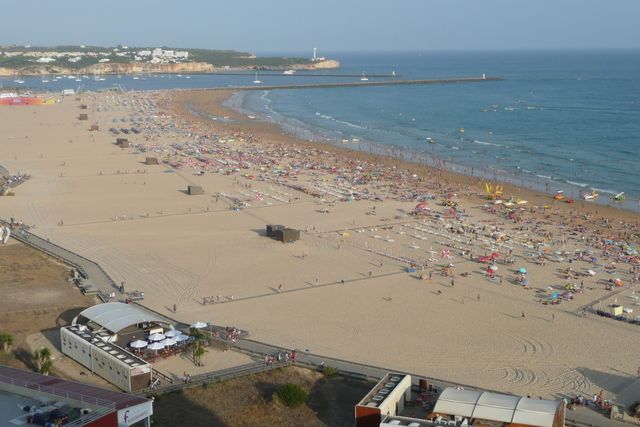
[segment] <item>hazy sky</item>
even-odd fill
[[[404,50],[461,50],[576,48],[640,48],[640,0],[315,0],[185,0],[179,1],[157,0],[21,0],[6,2],[1,6],[0,44],[26,44],[39,45],[72,44],[156,46],[224,48],[262,52],[310,51],[316,45],[324,55],[339,51]]]

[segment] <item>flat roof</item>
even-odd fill
[[[82,330],[82,325],[76,325],[72,326],[62,327],[77,336],[90,343],[97,348],[106,353],[112,356],[131,367],[149,365],[149,363],[139,357],[116,345],[107,341],[109,335],[104,332],[100,332],[94,333],[88,330]]]
[[[28,388],[31,393],[36,390],[49,395],[60,396],[61,399],[71,399],[106,408],[118,409],[122,409],[148,402],[149,399],[109,390],[90,385],[64,379],[53,376],[46,376],[37,373],[0,365],[0,390],[5,385],[11,385],[19,387]]]
[[[359,402],[359,406],[379,407],[389,396],[395,388],[404,378],[410,376],[406,374],[396,373],[387,373],[365,397]]]
[[[116,302],[110,302],[96,305],[83,310],[79,315],[84,317],[91,321],[112,332],[117,333],[127,327],[141,323],[148,322],[167,323],[166,319],[154,314],[135,305]]]
[[[38,405],[40,402],[32,398],[3,391],[0,391],[0,427],[14,427],[19,424],[11,422],[12,420],[16,420],[25,416],[25,412],[19,409],[18,405]]]

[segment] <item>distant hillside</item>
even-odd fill
[[[217,50],[161,47],[137,47],[119,46],[115,47],[79,46],[62,46],[46,47],[5,45],[0,47],[0,75],[29,75],[81,73],[176,72],[211,72],[217,69],[277,69],[294,68],[299,69],[338,68],[339,62],[327,60],[314,62],[306,58],[298,57],[258,57],[252,53],[229,50]]]

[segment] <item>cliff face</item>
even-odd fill
[[[212,64],[201,62],[180,63],[172,64],[157,64],[134,62],[129,63],[102,63],[96,64],[80,69],[74,69],[49,65],[33,65],[20,69],[0,68],[0,76],[38,76],[56,74],[68,74],[72,75],[83,74],[87,75],[100,74],[176,73],[199,73],[214,72],[221,68],[215,68]],[[326,60],[308,64],[295,64],[287,68],[302,70],[335,69],[340,67],[340,63],[335,60]],[[239,69],[253,69],[253,67],[242,67]],[[274,67],[274,69],[284,69],[284,67]]]
[[[69,74],[73,75],[80,74],[125,74],[148,73],[188,73],[211,72],[215,70],[211,64],[199,62],[168,64],[156,64],[132,62],[127,64],[121,63],[102,63],[96,64],[80,69],[75,69],[46,65],[34,65],[20,69],[0,68],[0,76],[35,76],[55,74]]]
[[[211,64],[199,62],[168,64],[157,64],[133,62],[128,64],[114,63],[102,63],[93,65],[82,69],[80,74],[124,74],[147,73],[188,73],[211,72],[215,69]]]

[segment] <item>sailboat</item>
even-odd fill
[[[359,79],[362,81],[368,81],[369,79],[365,76],[365,72],[363,70],[362,75],[363,76]]]
[[[261,82],[258,78],[258,74],[256,71],[255,76],[255,80],[252,82],[255,84],[260,84]]]

